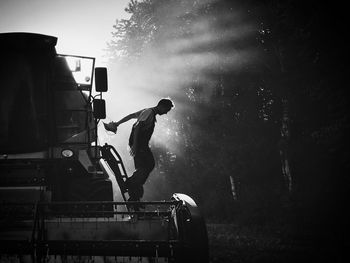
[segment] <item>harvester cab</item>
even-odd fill
[[[76,56],[57,54],[55,49],[57,37],[28,33],[2,33],[0,37],[0,47],[3,52],[0,67],[1,84],[0,113],[0,262],[170,262],[208,262],[208,242],[205,222],[194,200],[185,194],[173,194],[168,201],[126,202],[128,193],[125,184],[127,174],[121,157],[113,146],[106,144],[102,146],[98,145],[97,130],[99,121],[106,117],[105,102],[101,95],[108,90],[106,68],[95,68],[95,59],[91,57]],[[114,200],[113,185],[111,179],[115,179],[122,195],[123,200]],[[130,208],[143,205],[142,211]],[[92,95],[94,85],[96,95]]]

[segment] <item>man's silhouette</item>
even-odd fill
[[[116,132],[119,125],[131,119],[138,119],[133,125],[129,140],[130,152],[134,159],[135,171],[131,177],[126,182],[130,198],[129,201],[139,201],[142,197],[144,192],[143,185],[146,181],[149,175],[154,168],[155,162],[153,155],[149,147],[149,142],[154,130],[156,119],[156,114],[161,115],[166,114],[174,107],[173,102],[169,99],[161,99],[155,107],[144,109],[126,116],[117,122],[111,122],[107,124],[104,124],[106,130]]]

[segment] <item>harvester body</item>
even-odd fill
[[[107,91],[107,77],[105,68],[95,68],[95,59],[91,57],[71,56],[57,54],[55,48],[57,37],[27,33],[0,33],[0,47],[4,54],[0,66],[1,85],[0,108],[0,253],[2,261],[11,260],[15,257],[20,262],[68,262],[72,261],[91,262],[92,260],[104,262],[162,262],[208,262],[207,238],[205,224],[195,203],[190,197],[182,194],[174,194],[169,201],[141,202],[145,209],[141,211],[132,209],[140,202],[126,202],[128,192],[124,183],[127,177],[123,163],[117,151],[110,145],[98,146],[97,141],[97,126],[99,121],[105,117],[105,106],[101,91]],[[119,201],[113,200],[114,192],[111,177],[116,180],[123,198]],[[92,89],[94,76],[96,89],[100,93],[92,97]]]

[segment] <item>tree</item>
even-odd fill
[[[274,213],[279,213],[281,206],[288,205],[292,202],[310,207],[325,191],[328,183],[334,184],[337,179],[329,178],[331,163],[340,157],[343,166],[348,160],[343,156],[342,133],[348,125],[348,116],[345,112],[348,103],[342,89],[333,87],[341,82],[336,78],[342,75],[344,62],[338,63],[329,53],[339,56],[340,52],[333,49],[322,33],[325,28],[329,33],[336,25],[326,23],[323,17],[325,8],[320,3],[313,1],[307,4],[293,1],[216,1],[150,0],[141,2],[130,1],[127,11],[131,14],[130,19],[117,21],[110,48],[117,60],[123,59],[129,63],[144,63],[143,59],[152,57],[152,62],[144,65],[157,68],[159,75],[169,75],[172,82],[175,75],[177,90],[173,97],[181,106],[176,109],[176,117],[168,121],[163,130],[169,147],[156,146],[159,158],[158,177],[165,178],[166,185],[164,194],[173,190],[189,192],[204,206],[206,213],[213,216],[232,217],[238,211],[236,206],[241,206],[241,211],[249,211],[248,217],[271,218]],[[336,69],[331,72],[326,71],[330,62]]]
[[[343,56],[345,46],[342,32],[344,17],[338,8],[315,1],[300,3],[296,1],[264,1],[263,5],[258,5],[256,9],[261,24],[260,35],[261,50],[266,54],[261,64],[263,75],[262,79],[269,87],[276,98],[277,110],[273,113],[281,128],[281,139],[280,146],[282,165],[286,178],[286,186],[290,191],[289,199],[295,208],[292,213],[304,218],[300,223],[318,235],[335,233],[334,225],[335,215],[342,199],[340,195],[342,175],[341,168],[348,166],[346,157],[348,150],[342,146],[347,140],[344,135],[348,129],[348,114],[344,111],[348,106],[348,98],[343,87],[345,63]],[[337,14],[337,19],[327,19],[333,14]]]

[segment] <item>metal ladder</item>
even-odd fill
[[[126,184],[126,181],[128,178],[125,167],[121,158],[121,157],[114,147],[110,145],[106,144],[100,148],[102,158],[104,159],[114,174],[117,182],[121,191],[121,195],[122,195],[124,201],[126,202],[127,200],[125,195],[128,191]]]

